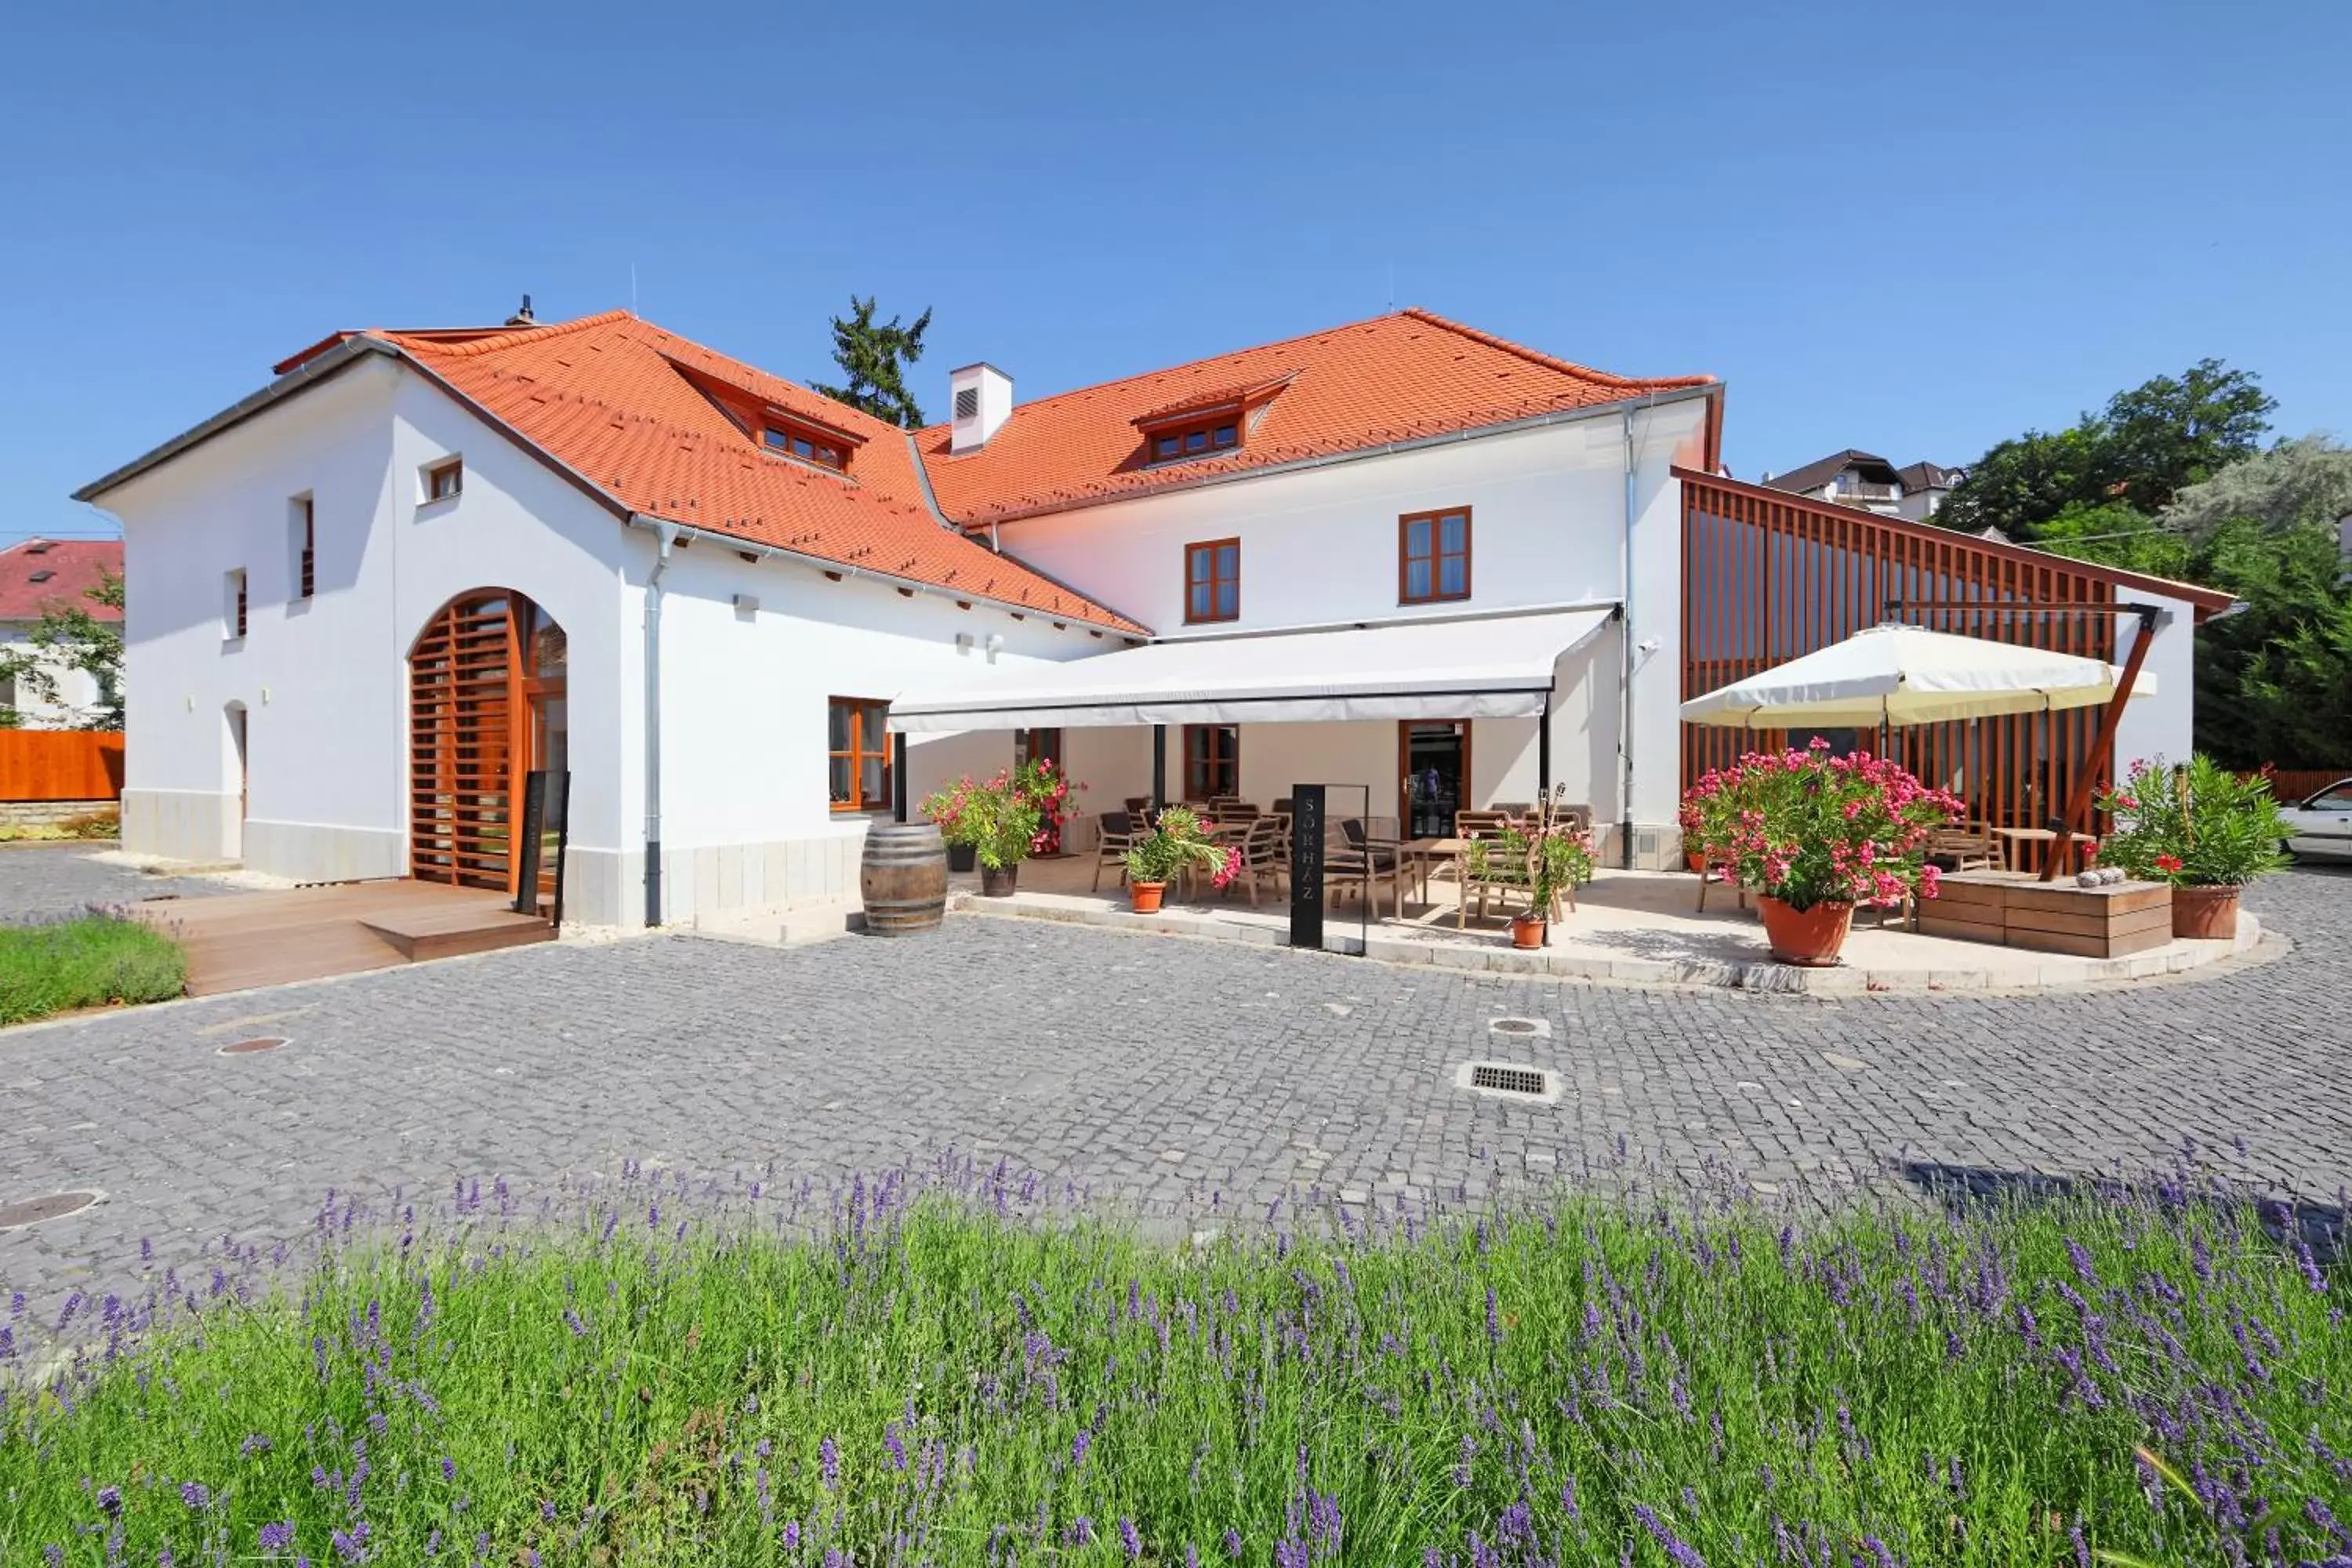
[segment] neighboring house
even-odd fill
[[[1924,521],[1932,516],[1966,471],[1923,461],[1897,468],[1881,456],[1854,449],[1848,449],[1778,475],[1768,474],[1761,482],[1774,489],[1913,521]]]
[[[1132,795],[1279,797],[1301,782],[1337,784],[1332,811],[1402,817],[1407,831],[1443,830],[1454,806],[1532,800],[1549,784],[1593,809],[1605,854],[1655,866],[1677,860],[1676,802],[1696,759],[1675,710],[1696,679],[1788,643],[1740,547],[1689,542],[1752,523],[1769,492],[1718,480],[1722,384],[1706,376],[1626,380],[1412,310],[1024,403],[988,363],[950,373],[948,424],[908,433],[618,310],[558,324],[337,334],[282,363],[268,387],[79,492],[123,519],[130,570],[128,849],[194,860],[230,858],[299,880],[404,875],[508,887],[515,785],[533,767],[570,773],[568,910],[582,921],[631,924],[851,892],[866,825],[954,777],[1045,753],[1089,784],[1092,812]],[[2158,646],[2171,705],[2151,708],[2128,755],[2187,750],[2186,620]],[[2151,585],[2200,616],[2227,600],[2175,584]]]
[[[24,653],[36,627],[51,606],[80,608],[100,621],[117,619],[120,613],[86,596],[109,575],[121,575],[124,546],[118,541],[70,541],[34,538],[0,549],[0,651]],[[76,728],[104,717],[99,683],[88,673],[61,663],[52,655],[44,658],[37,671],[19,677],[0,672],[0,710],[12,711],[24,728]]]

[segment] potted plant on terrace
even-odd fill
[[[1075,783],[1049,757],[1023,762],[1013,772],[1013,785],[1038,807],[1040,823],[1030,850],[1034,856],[1053,856],[1062,854],[1064,829],[1069,818],[1079,811],[1072,799],[1074,793],[1087,788],[1083,783]]]
[[[1594,865],[1588,837],[1573,820],[1548,799],[1527,823],[1512,823],[1493,837],[1471,841],[1467,852],[1470,871],[1475,879],[1506,879],[1527,888],[1529,897],[1528,910],[1511,920],[1512,941],[1516,948],[1535,949],[1547,944],[1550,912],[1558,897],[1592,879]],[[1564,795],[1566,786],[1558,786],[1556,793]]]
[[[2267,777],[2242,777],[2201,753],[2185,764],[2169,768],[2161,762],[2134,761],[2121,787],[2100,795],[2099,804],[2116,825],[2099,850],[2101,864],[2119,867],[2135,879],[2167,881],[2172,886],[2172,927],[2175,937],[2217,940],[2234,939],[2242,888],[2286,864],[2279,847],[2286,833]]]
[[[950,846],[970,846],[982,875],[982,894],[987,897],[1009,897],[1016,890],[1019,863],[1029,855],[1037,836],[1041,814],[1037,804],[1022,790],[1006,770],[987,783],[977,783],[968,775],[923,801],[922,810],[937,823]]]
[[[1186,806],[1171,806],[1163,810],[1151,826],[1136,835],[1125,855],[1133,910],[1139,914],[1160,911],[1167,884],[1189,866],[1210,870],[1215,886],[1223,889],[1239,870],[1240,854],[1238,848],[1219,845],[1206,834],[1197,813]]]
[[[966,874],[973,870],[977,863],[975,847],[969,839],[959,836],[956,826],[969,803],[971,791],[976,786],[968,773],[954,784],[933,792],[919,802],[916,810],[938,826],[947,846],[949,871]]]
[[[1897,763],[1864,753],[1832,757],[1828,742],[1815,737],[1809,750],[1751,754],[1700,781],[1708,804],[1699,812],[1706,855],[1730,863],[1740,883],[1754,889],[1773,957],[1801,967],[1835,964],[1857,904],[1896,907],[1911,897],[1936,897],[1937,871],[1924,859],[1928,834],[1962,815],[1965,804],[1948,792],[1929,789]]]

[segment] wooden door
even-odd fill
[[[515,892],[516,784],[530,766],[521,692],[522,675],[517,596],[490,591],[454,600],[430,619],[410,655],[411,692],[410,783],[411,875],[415,879]]]

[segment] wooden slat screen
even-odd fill
[[[2115,602],[2113,584],[2054,557],[2046,564],[1981,547],[1966,535],[1932,536],[1865,511],[1683,476],[1683,697],[1685,700],[1821,647],[1887,618],[1889,602],[1965,601],[1948,609],[1906,608],[1898,618],[1940,630],[2114,659],[2120,616],[2049,613],[2057,606]],[[1997,826],[2037,826],[2063,809],[2078,762],[2087,752],[2101,710],[1894,728],[1888,751],[1925,782],[1952,789],[1969,802],[1971,816]],[[1683,786],[1749,750],[1773,749],[1811,737],[1685,724],[1682,749]]]
[[[0,802],[31,802],[113,800],[120,797],[124,768],[124,735],[120,732],[72,731],[0,730]]]
[[[411,874],[417,879],[513,891],[514,765],[522,706],[517,695],[521,672],[514,601],[508,595],[481,595],[453,602],[430,621],[411,653]]]

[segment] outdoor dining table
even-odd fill
[[[1414,866],[1417,890],[1421,902],[1428,903],[1428,889],[1432,861],[1442,858],[1452,858],[1458,862],[1466,850],[1468,840],[1453,837],[1410,838],[1393,846],[1402,859],[1410,860]]]
[[[2048,845],[2055,841],[2056,832],[2048,828],[2015,827],[1996,827],[1991,831],[2004,841],[2003,858],[2005,867],[2010,869],[2019,869],[2020,848],[2022,845],[2030,843]],[[2077,846],[2094,845],[2096,841],[2095,836],[2077,832],[2070,836]]]

